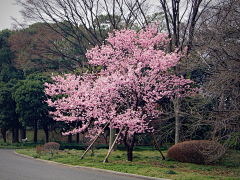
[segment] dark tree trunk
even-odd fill
[[[19,139],[18,141],[19,137],[18,132],[18,128],[12,128],[12,143],[20,142],[19,141]]]
[[[37,142],[37,120],[35,120],[34,123],[34,135],[33,142]]]
[[[23,127],[24,128],[20,129],[20,139],[26,139],[26,129]]]
[[[47,127],[45,130],[44,128],[45,136],[45,143],[49,142],[49,131]]]
[[[15,143],[14,139],[15,135],[15,132],[13,127],[12,129],[12,136],[11,143]]]
[[[128,161],[132,161],[133,158],[132,151],[129,147],[127,150],[127,155]]]
[[[49,142],[49,130],[47,125],[43,125],[43,129],[45,133],[45,143]]]
[[[72,135],[68,135],[68,143],[72,143]]]
[[[17,128],[15,128],[15,138],[14,136],[15,142],[19,142],[19,129]]]
[[[3,137],[4,143],[6,143],[6,132],[5,128],[1,128],[1,133]]]
[[[128,161],[132,161],[133,159],[133,149],[135,141],[135,133],[133,134],[132,141],[131,139],[128,145],[127,140],[127,130],[123,141],[126,148]]]
[[[79,144],[79,133],[77,133],[76,136],[76,143]]]

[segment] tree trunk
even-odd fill
[[[72,135],[70,135],[72,134],[68,135],[68,143],[72,143]]]
[[[1,128],[1,133],[3,137],[4,143],[6,143],[6,132],[5,128]]]
[[[225,97],[223,92],[220,97],[216,99],[221,102],[217,103],[216,102],[215,108],[216,112],[215,117],[215,121],[214,128],[212,134],[212,139],[213,141],[217,141],[218,139],[218,133],[221,128],[219,124],[221,124],[221,120],[222,118],[220,117],[220,113],[223,109],[224,110]],[[221,89],[224,89],[224,86],[221,86]]]
[[[20,139],[26,139],[26,131],[25,127],[24,127],[20,129]]]
[[[133,135],[132,139],[129,143],[128,145],[127,141],[127,130],[123,141],[126,148],[128,161],[132,161],[133,159],[133,153],[132,153],[135,141],[135,132]]]
[[[132,161],[133,157],[131,148],[130,150],[129,148],[127,151],[127,155],[128,161]]]
[[[12,143],[20,142],[19,141],[18,128],[12,128]]]
[[[179,97],[175,97],[175,99],[173,101],[174,106],[175,122],[175,144],[179,143],[179,135],[180,129],[179,114]]]
[[[76,144],[79,144],[79,133],[77,133],[76,136]]]
[[[12,136],[11,143],[15,143],[14,139],[15,135],[15,131],[13,127],[12,129]]]
[[[35,120],[34,121],[34,133],[33,142],[37,142],[37,122],[39,121]]]
[[[43,129],[45,133],[45,143],[49,142],[49,130],[47,125],[42,127],[44,128]]]
[[[19,142],[19,129],[17,128],[15,128],[15,138],[14,136],[15,142]]]

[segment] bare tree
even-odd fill
[[[211,4],[212,0],[185,0],[180,2],[180,0],[174,0],[170,1],[166,0],[159,0],[162,9],[165,15],[165,19],[168,35],[169,33],[169,38],[171,38],[171,40],[169,48],[170,51],[174,51],[175,48],[179,48],[181,50],[184,46],[188,45],[188,53],[190,52],[192,48],[192,44],[194,37],[195,30],[196,24],[199,19],[201,16]]]
[[[212,0],[185,0],[180,2],[180,0],[174,0],[170,1],[166,0],[159,0],[162,9],[165,15],[165,22],[167,31],[169,35],[170,40],[169,47],[169,51],[172,52],[176,50],[183,50],[183,48],[187,46],[187,54],[191,54],[190,53],[193,47],[193,43],[195,36],[195,31],[197,23],[202,14],[206,11],[211,4]],[[179,134],[181,123],[180,124],[181,119],[180,112],[181,114],[180,108],[182,103],[180,98],[176,98],[172,100],[174,105],[175,129],[175,144],[179,143],[180,134]],[[181,59],[182,63],[181,68],[177,66],[175,70],[178,74],[185,73],[186,75],[186,71],[189,67],[187,59]],[[184,68],[184,72],[179,70]]]
[[[39,22],[43,23],[48,29],[58,35],[58,39],[45,38],[46,43],[46,47],[40,50],[44,50],[44,55],[50,57],[49,54],[53,55],[62,56],[62,58],[70,60],[74,63],[76,67],[82,68],[86,59],[85,54],[87,49],[104,43],[107,36],[107,32],[111,31],[114,29],[131,28],[137,24],[137,25],[142,27],[147,24],[146,17],[150,8],[145,0],[133,0],[135,1],[127,0],[29,0],[16,0],[16,3],[24,9],[21,12],[26,22],[30,23],[30,24]],[[69,49],[64,51],[59,44],[65,44],[64,49],[68,45],[77,48],[78,54],[70,53]],[[105,23],[102,20],[102,16],[106,17]]]
[[[205,123],[210,125],[212,128],[212,139],[219,141],[224,139],[227,145],[239,142],[240,136],[240,108],[239,104],[240,100],[240,77],[239,73],[240,61],[240,52],[239,54],[240,44],[240,2],[236,0],[228,0],[226,1],[220,1],[220,3],[213,6],[208,10],[207,14],[203,15],[201,21],[201,26],[196,33],[196,41],[194,42],[197,51],[201,56],[204,62],[207,74],[206,82],[202,84],[204,94],[211,100],[214,106],[213,110]]]

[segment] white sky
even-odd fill
[[[15,5],[13,5],[14,1],[15,0],[0,0],[0,31],[4,29],[12,29],[13,25],[11,25],[15,22],[11,19],[11,16],[15,18],[19,21],[21,22],[21,16],[19,12],[22,9],[19,6]]]

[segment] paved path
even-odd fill
[[[0,180],[140,180],[145,178],[138,176],[129,176],[123,173],[116,173],[109,171],[100,170],[100,171],[89,168],[89,169],[79,167],[75,167],[67,166],[59,164],[51,163],[46,161],[42,161],[31,158],[27,158],[23,156],[14,153],[14,150],[0,149]]]

